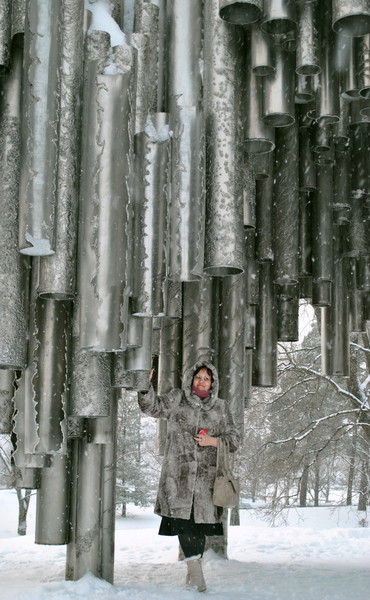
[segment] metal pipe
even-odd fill
[[[23,120],[22,132],[19,231],[19,246],[22,253],[29,255],[52,255],[55,250],[55,220],[58,134],[57,125],[58,121],[60,90],[59,84],[60,50],[60,36],[61,0],[36,0],[26,4],[26,23],[24,55],[23,104],[22,110]]]
[[[219,0],[219,11],[220,17],[229,23],[236,24],[247,25],[257,21],[262,17],[263,0]]]
[[[296,72],[301,75],[315,75],[319,73],[321,68],[318,53],[317,26],[316,21],[315,6],[316,0],[299,0],[297,3],[298,18],[297,39]]]
[[[243,202],[241,181],[237,176],[243,156],[238,124],[239,106],[236,96],[235,76],[238,54],[237,41],[233,31],[218,17],[218,0],[205,0],[204,11],[204,101],[206,132],[206,211],[204,271],[209,275],[225,276],[241,272],[243,268]]]
[[[295,29],[297,22],[296,6],[294,1],[290,0],[264,0],[263,13],[261,20],[261,28],[268,33],[273,34],[285,34]]]
[[[352,37],[362,36],[370,33],[370,8],[367,0],[333,0],[332,3],[333,7],[332,24],[333,30],[340,35]]]

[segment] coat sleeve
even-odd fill
[[[162,395],[156,395],[153,387],[151,384],[147,392],[138,392],[138,401],[141,411],[150,416],[156,418],[168,419],[174,406],[174,402],[178,395],[179,390],[171,390],[168,394]]]
[[[220,436],[223,440],[228,443],[229,449],[230,452],[234,452],[238,449],[240,442],[240,435],[236,427],[230,410],[228,406],[225,401],[224,406],[225,416],[224,414],[225,421],[224,430]]]

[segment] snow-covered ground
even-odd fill
[[[177,538],[157,536],[159,519],[149,510],[130,506],[128,519],[118,518],[116,530],[115,581],[114,586],[89,574],[76,582],[64,581],[65,546],[42,546],[34,544],[34,523],[35,507],[33,502],[30,508],[28,534],[23,537],[17,536],[17,500],[13,490],[0,491],[0,598],[6,600],[77,600],[84,596],[90,600],[188,600],[208,596],[215,600],[365,600],[370,599],[370,527],[360,527],[359,520],[364,516],[351,507],[291,509],[284,516],[284,522],[271,528],[257,509],[242,509],[241,514],[241,526],[229,528],[229,560],[222,559],[210,551],[204,557],[204,568],[208,589],[204,594],[184,589],[185,563],[177,561]]]

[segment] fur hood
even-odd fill
[[[205,410],[210,410],[214,404],[216,399],[218,396],[219,386],[219,382],[218,373],[214,365],[207,361],[202,360],[196,362],[187,372],[184,377],[182,387],[186,396],[189,401],[194,402],[194,401],[199,402],[199,399],[193,394],[192,389],[192,385],[194,374],[199,367],[207,368],[211,370],[213,379],[211,391],[211,395],[207,398],[202,401],[203,406]]]

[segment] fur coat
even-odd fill
[[[217,448],[209,446],[200,447],[193,438],[201,428],[205,428],[210,436],[219,437],[228,442],[230,451],[234,453],[239,443],[239,435],[226,402],[218,397],[218,375],[214,365],[201,360],[190,369],[183,381],[183,389],[174,389],[162,396],[156,395],[151,385],[148,392],[140,392],[138,397],[140,409],[151,417],[167,419],[167,437],[154,513],[164,516],[185,519],[189,519],[193,503],[194,505],[194,518],[196,523],[214,523],[218,521],[218,511],[212,501],[213,489],[216,472],[216,464]],[[212,386],[211,395],[203,400],[191,392],[194,371],[200,366],[205,366],[212,370],[214,380]]]

